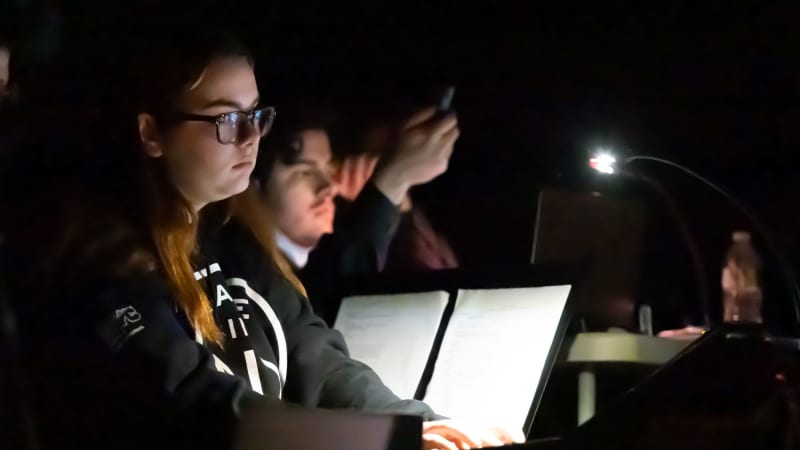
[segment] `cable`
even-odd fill
[[[620,170],[620,175],[646,182],[656,191],[661,195],[678,227],[678,231],[682,238],[687,248],[690,260],[694,270],[697,286],[698,296],[700,301],[703,324],[706,329],[710,326],[709,309],[709,290],[706,277],[707,277],[699,250],[684,216],[671,196],[661,183],[650,177],[626,170]]]
[[[753,212],[731,194],[705,177],[686,167],[677,163],[658,157],[642,155],[635,155],[624,159],[625,164],[640,160],[657,162],[677,169],[700,181],[724,197],[742,214],[749,220],[756,230],[760,234],[767,249],[773,256],[778,264],[792,300],[796,324],[800,324],[800,287],[788,261],[779,250],[767,228]]]

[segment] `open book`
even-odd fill
[[[544,287],[476,290],[458,290],[454,299],[445,291],[410,294],[381,295],[350,297],[343,300],[335,326],[344,335],[352,357],[369,365],[399,397],[423,399],[439,414],[465,421],[498,424],[515,429],[526,429],[541,395],[541,386],[549,373],[548,362],[554,358],[563,333],[562,316],[571,288],[568,284]]]

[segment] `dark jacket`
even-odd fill
[[[235,221],[204,233],[195,278],[203,283],[214,306],[215,319],[226,337],[223,348],[201,343],[178,308],[164,278],[155,272],[136,276],[88,278],[80,288],[61,293],[60,298],[31,299],[12,289],[19,310],[39,432],[55,448],[212,448],[227,442],[240,414],[254,406],[281,400],[309,407],[346,408],[369,412],[402,413],[434,418],[432,411],[422,402],[399,400],[366,365],[350,359],[340,333],[330,329],[313,313],[308,302],[276,270],[253,237]]]
[[[347,294],[342,288],[347,276],[375,274],[385,271],[400,272],[410,272],[454,268],[458,267],[458,261],[447,241],[435,231],[421,210],[415,209],[404,213],[371,183],[368,183],[355,202],[337,202],[337,218],[334,234],[324,236],[316,248],[310,253],[307,265],[297,272],[307,290],[315,311],[331,326],[335,321],[342,296]]]
[[[419,209],[415,207],[403,214],[394,238],[389,249],[385,270],[389,272],[411,272],[453,269],[459,267],[459,262],[448,241],[434,229],[426,215]]]
[[[334,322],[342,294],[342,282],[348,275],[377,273],[382,271],[386,263],[387,254],[400,220],[400,211],[373,183],[368,183],[354,203],[348,204],[337,203],[337,218],[334,234],[324,236],[309,256],[308,264],[298,271],[298,275],[306,288],[315,311],[331,326]]]

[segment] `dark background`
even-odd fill
[[[677,1],[644,4],[619,2],[575,3],[552,8],[533,1],[457,2],[268,2],[264,1],[170,2],[169,6],[130,1],[111,6],[99,1],[10,2],[2,24],[30,44],[16,63],[27,66],[28,74],[41,75],[42,61],[56,60],[63,78],[89,77],[87,67],[122,50],[116,43],[120,37],[147,39],[146,31],[132,31],[131,24],[146,22],[205,24],[209,16],[227,23],[254,49],[263,96],[279,105],[299,99],[322,99],[344,110],[356,104],[390,105],[427,99],[432,86],[457,85],[455,105],[463,131],[447,174],[414,194],[440,230],[448,236],[465,266],[524,264],[530,259],[537,194],[541,186],[554,185],[605,190],[642,199],[648,206],[649,227],[640,299],[660,306],[655,313],[660,326],[678,326],[696,319],[694,282],[685,250],[659,199],[645,185],[595,177],[585,169],[587,152],[598,143],[679,161],[716,181],[752,206],[774,232],[781,248],[797,265],[799,222],[795,202],[799,181],[793,164],[797,143],[799,54],[798,10],[790,5],[764,1],[755,6]],[[661,180],[686,214],[702,253],[718,315],[720,265],[733,228],[750,225],[717,195],[673,169],[642,163],[636,168]],[[787,329],[791,323],[786,294],[771,257],[767,255],[767,322],[776,329]]]

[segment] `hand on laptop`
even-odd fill
[[[428,450],[457,450],[487,447],[496,447],[509,444],[526,442],[522,432],[512,433],[501,427],[476,427],[450,420],[427,422],[423,424],[423,449]]]

